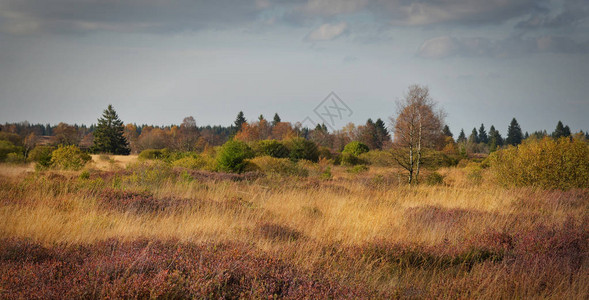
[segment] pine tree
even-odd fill
[[[379,149],[383,146],[379,144],[378,135],[375,123],[369,118],[367,121],[360,134],[360,141],[366,144],[371,149]]]
[[[480,129],[479,127],[479,131],[478,138],[480,143],[488,144],[489,140],[487,133],[485,129],[484,124],[481,124]]]
[[[235,122],[234,121],[235,132],[237,132],[241,129],[243,124],[247,122],[242,111],[240,111],[237,116]]]
[[[275,125],[281,122],[281,120],[280,116],[276,113],[275,113],[272,124],[272,126],[277,126]]]
[[[563,123],[559,120],[555,129],[555,130],[552,134],[553,137],[557,139],[564,136],[564,131],[565,131]]]
[[[476,128],[473,128],[472,132],[468,139],[468,142],[473,144],[477,144],[479,143],[479,139],[478,134]]]
[[[458,137],[457,142],[459,143],[463,143],[467,141],[467,138],[466,137],[463,129],[461,129],[461,131]]]
[[[569,127],[567,124],[564,128],[563,132],[563,136],[565,137],[569,137],[571,136],[571,132]]]
[[[124,136],[124,125],[118,116],[112,105],[108,105],[107,109],[103,113],[102,118],[98,118],[98,124],[93,133],[94,139],[93,151],[101,153],[109,153],[119,155],[126,155],[130,153],[128,142]]]
[[[513,118],[508,128],[508,131],[506,140],[506,144],[515,146],[521,144],[523,138],[523,134],[520,126],[515,118]]]
[[[263,115],[262,113],[258,118],[259,121],[265,120],[264,116]]]
[[[450,130],[448,125],[445,125],[442,131],[443,135],[450,137],[454,138],[453,137],[453,135],[451,131]]]
[[[385,123],[382,119],[378,118],[374,125],[375,125],[377,134],[378,146],[380,147],[377,149],[382,149],[386,144],[388,142],[391,140],[390,135],[386,127]]]

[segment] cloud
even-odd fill
[[[573,27],[586,23],[589,19],[589,6],[586,0],[565,0],[561,8],[559,13],[555,14],[548,10],[539,13],[533,14],[527,19],[517,24],[517,27],[526,29],[543,28],[550,28]]]
[[[307,15],[329,17],[347,14],[367,12],[379,19],[394,25],[405,26],[418,26],[444,24],[481,24],[498,23],[518,17],[545,10],[537,0],[440,0],[434,1],[412,0],[310,0],[302,7],[295,8],[300,12]]]
[[[322,25],[309,33],[305,38],[306,41],[325,41],[332,40],[342,35],[347,32],[347,25],[344,21],[336,24],[331,24],[327,23]]]
[[[193,31],[208,28],[227,28],[233,26],[238,26],[255,21],[259,12],[269,4],[263,1],[249,0],[224,0],[220,1],[190,0],[127,0],[115,1],[93,0],[46,0],[42,1],[28,0],[1,0],[0,5],[0,31],[12,34],[25,34],[50,32],[55,33],[80,33],[96,31],[136,32],[164,33],[174,31]]]
[[[304,11],[310,14],[319,15],[324,15],[328,16],[345,14],[354,13],[360,11],[366,7],[370,2],[370,0],[309,0],[304,7]]]
[[[417,56],[430,59],[438,59],[456,56],[469,57],[494,57],[498,58],[515,57],[528,54],[539,53],[589,53],[589,42],[578,42],[568,37],[547,35],[537,37],[525,38],[519,36],[515,36],[499,40],[493,40],[479,37],[473,38],[458,38],[447,36],[436,37],[425,41],[417,51]]]

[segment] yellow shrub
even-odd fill
[[[290,160],[286,158],[276,158],[268,156],[261,156],[249,160],[250,163],[256,166],[263,172],[267,174],[275,174],[287,176],[308,176],[308,171]]]
[[[498,182],[507,186],[535,186],[550,189],[589,188],[589,146],[577,140],[571,141],[567,138],[562,138],[556,141],[550,138],[545,138],[541,140],[527,142],[516,147],[512,147],[492,153],[489,159],[491,169]]]

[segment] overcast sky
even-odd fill
[[[342,122],[364,123],[367,118],[387,118],[395,113],[395,100],[402,97],[410,84],[427,85],[433,97],[447,113],[447,123],[456,136],[462,127],[468,133],[483,122],[488,129],[493,123],[504,135],[511,118],[516,117],[524,131],[553,130],[559,119],[574,130],[589,130],[589,5],[587,0],[544,1],[522,0],[439,0],[433,1],[385,0],[230,0],[201,1],[189,0],[0,0],[0,122],[28,121],[34,123],[93,123],[110,102],[125,123],[179,124],[185,116],[194,116],[198,125],[230,124],[241,109],[249,120],[262,114],[270,119],[276,111],[286,121],[318,120],[313,111],[330,92],[335,92],[353,113],[343,116]]]

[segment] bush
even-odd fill
[[[13,153],[8,153],[5,159],[5,162],[15,164],[19,163],[23,163],[25,162],[25,158],[23,154],[22,153],[18,153],[12,152]]]
[[[349,168],[346,170],[348,173],[357,174],[365,172],[369,170],[369,169],[367,166],[363,165],[356,165],[356,166]]]
[[[376,166],[387,167],[391,167],[397,165],[393,157],[392,153],[385,151],[377,150],[373,150],[362,154],[358,156],[359,159],[371,165]]]
[[[256,156],[270,156],[276,158],[288,158],[290,153],[289,149],[285,145],[280,142],[276,140],[263,140],[256,143],[255,147]]]
[[[236,140],[228,140],[219,150],[217,154],[217,162],[219,170],[227,172],[242,173],[247,165],[246,159],[251,158],[255,155],[252,150],[246,143]]]
[[[21,151],[20,147],[15,146],[12,142],[5,140],[0,140],[0,162],[1,162],[5,161],[8,155],[8,154],[21,152]]]
[[[36,162],[38,167],[45,168],[49,167],[51,165],[51,161],[52,153],[55,149],[55,147],[49,146],[36,146],[35,148],[31,150],[28,157],[30,161]]]
[[[313,142],[300,137],[296,137],[285,142],[287,147],[290,151],[290,155],[291,160],[296,161],[303,159],[315,162],[317,162],[319,157],[319,153],[317,145]]]
[[[472,183],[476,184],[480,184],[482,182],[483,178],[482,172],[483,170],[480,163],[471,162],[465,167],[467,179]]]
[[[426,178],[425,182],[429,185],[438,185],[443,184],[444,176],[436,172],[431,172]]]
[[[556,189],[585,188],[589,186],[589,147],[581,141],[564,138],[556,140],[547,137],[538,141],[528,141],[516,147],[510,147],[492,153],[489,158],[490,169],[495,176],[498,182],[506,186],[535,186],[550,189]]]
[[[343,152],[340,158],[340,164],[343,166],[353,166],[365,163],[355,155],[351,153]]]
[[[353,141],[349,143],[344,147],[343,153],[350,153],[356,156],[358,156],[364,153],[369,152],[369,147],[365,144],[361,142],[357,141]]]
[[[144,160],[167,159],[166,158],[170,155],[170,151],[166,148],[162,149],[148,149],[144,150],[139,154],[138,158]]]
[[[216,170],[217,165],[215,159],[207,155],[196,155],[194,156],[187,156],[179,159],[172,162],[172,166],[185,168],[212,171]]]
[[[333,158],[334,156],[330,149],[327,147],[320,146],[318,151],[319,159],[326,159],[328,160]]]
[[[248,161],[257,167],[257,169],[267,174],[276,174],[286,176],[299,176],[304,177],[308,176],[308,171],[290,160],[285,158],[276,158],[269,156],[264,156],[260,157],[256,157]]]
[[[51,162],[51,166],[58,168],[63,169],[79,170],[87,163],[91,160],[90,156],[74,145],[68,146],[61,146],[57,149],[52,152]]]

